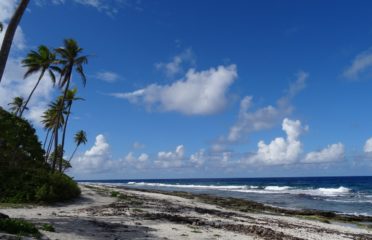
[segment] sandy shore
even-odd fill
[[[359,227],[340,222],[325,223],[321,221],[304,219],[303,217],[285,216],[278,214],[243,212],[208,203],[193,196],[172,195],[159,192],[150,192],[112,187],[105,187],[97,185],[82,185],[82,197],[74,202],[59,205],[16,208],[1,208],[0,212],[4,213],[13,218],[23,218],[31,221],[38,226],[48,222],[54,226],[55,232],[41,231],[45,239],[173,239],[265,239],[269,240],[282,239],[358,239],[363,240],[372,239],[372,230],[367,228]],[[0,239],[6,239],[0,232]]]

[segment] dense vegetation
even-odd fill
[[[27,221],[20,219],[14,219],[7,218],[3,219],[0,219],[0,231],[6,232],[7,233],[19,235],[28,236],[39,238],[41,237],[41,233],[39,231],[35,226],[35,225]]]
[[[76,183],[68,176],[58,172],[52,172],[50,166],[45,160],[44,155],[45,153],[35,133],[35,129],[25,120],[18,117],[0,108],[0,178],[0,202],[11,202],[15,203],[26,202],[52,202],[70,199],[79,196],[80,191]]]
[[[78,147],[87,142],[86,133],[82,130],[78,131],[73,138],[77,146],[67,161],[65,157],[65,146],[68,136],[68,123],[74,101],[84,100],[77,96],[77,88],[70,88],[74,73],[79,75],[83,82],[84,87],[87,80],[84,72],[83,65],[87,64],[87,56],[82,55],[83,50],[74,39],[65,39],[62,47],[56,48],[49,48],[42,44],[35,50],[30,51],[22,61],[25,70],[24,79],[34,74],[39,77],[27,96],[18,96],[13,99],[9,99],[9,112],[0,107],[0,202],[52,202],[70,199],[80,195],[80,190],[75,182],[68,176],[63,173],[71,167],[70,163]],[[54,86],[58,87],[60,94],[49,106],[42,115],[42,128],[46,131],[43,145],[39,140],[35,130],[25,118],[26,112],[32,108],[29,104],[41,81],[52,81]],[[18,6],[6,27],[4,39],[0,51],[0,83],[5,68],[15,31],[30,0],[20,0]],[[0,32],[4,25],[0,22]]]

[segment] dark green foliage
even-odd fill
[[[112,197],[118,197],[120,193],[116,191],[112,191],[110,195]]]
[[[55,227],[54,229],[53,225],[49,224],[44,224],[41,226],[41,230],[52,232],[55,232]]]
[[[74,181],[69,177],[60,173],[52,173],[44,169],[40,169],[20,170],[14,169],[0,175],[0,202],[22,203],[29,202],[37,203],[41,202],[52,203],[50,202],[62,201],[74,198],[80,196],[80,190],[75,181]]]
[[[38,139],[35,134],[35,130],[27,121],[13,115],[0,108],[0,202],[22,203],[29,202],[37,203],[38,202],[53,202],[67,200],[79,196],[80,190],[75,182],[69,177],[61,173],[52,173],[50,167],[44,160],[44,152]]]
[[[31,223],[24,220],[18,219],[0,219],[0,232],[5,232],[10,234],[14,234],[26,236],[40,237],[41,235],[37,228]]]
[[[9,168],[19,168],[21,167],[26,168],[37,165],[39,166],[44,165],[43,158],[44,152],[38,139],[35,133],[35,129],[26,121],[6,111],[0,107],[0,169]]]

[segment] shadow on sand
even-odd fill
[[[139,225],[127,225],[120,222],[120,219],[116,218],[115,219],[105,218],[105,221],[101,221],[96,219],[80,217],[65,217],[67,218],[39,219],[37,220],[37,224],[41,224],[46,223],[53,225],[55,229],[55,233],[50,233],[51,237],[55,234],[57,238],[62,239],[56,234],[67,234],[73,236],[77,238],[88,239],[118,239],[153,239],[156,237],[150,232],[154,231],[153,229]]]

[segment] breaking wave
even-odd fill
[[[229,191],[246,193],[277,194],[291,194],[317,196],[343,196],[347,195],[351,193],[351,189],[341,186],[337,188],[311,188],[303,189],[294,187],[286,186],[267,186],[259,187],[261,186],[238,185],[206,185],[184,184],[168,184],[160,183],[138,182],[128,182],[127,185],[137,186],[160,187],[170,188],[197,189],[212,190]]]

